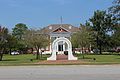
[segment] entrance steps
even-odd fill
[[[57,55],[58,54],[64,54],[64,51],[58,51]]]
[[[62,54],[57,54],[57,60],[68,60],[68,55]]]

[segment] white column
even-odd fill
[[[58,43],[56,43],[56,49],[58,53]]]
[[[63,42],[63,51],[65,51],[65,42]]]
[[[52,46],[51,42],[49,47],[50,47],[49,53],[50,51],[50,55],[52,51],[51,48],[51,44]]]
[[[56,60],[56,54],[57,50],[58,46],[57,48],[58,44],[59,43],[54,43],[56,44],[52,45],[52,55],[48,58],[46,59],[49,60]],[[53,43],[52,42],[52,44],[53,44]]]

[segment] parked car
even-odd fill
[[[11,51],[11,55],[18,55],[20,53],[16,51],[13,51],[12,53]]]
[[[97,53],[97,54],[101,51],[98,49],[93,49],[93,53]]]
[[[116,49],[116,52],[119,53],[120,51],[120,49]]]
[[[106,52],[112,52],[112,53],[117,51],[114,49],[110,49]]]
[[[116,52],[119,53],[120,51],[120,46],[116,48]]]

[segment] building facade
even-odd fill
[[[75,27],[70,24],[52,24],[46,27],[41,30],[42,33],[48,35],[50,39],[50,46],[48,46],[44,52],[44,54],[47,54],[52,52],[52,44],[55,39],[62,37],[66,38],[70,40],[71,39],[71,35],[76,32],[80,30],[78,27]],[[62,41],[58,43],[58,50],[57,48],[58,52],[57,50],[58,54],[63,54],[65,50],[66,52],[67,50],[67,44],[64,42]]]

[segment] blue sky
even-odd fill
[[[13,28],[15,24],[20,23],[24,23],[31,28],[35,28],[44,27],[50,24],[59,24],[60,22],[60,16],[64,17],[63,18],[63,23],[66,24],[71,24],[75,26],[79,26],[80,23],[85,23],[85,21],[89,19],[93,14],[94,11],[97,10],[105,10],[112,5],[113,0],[0,0],[0,25],[7,27],[10,29],[12,29]]]

